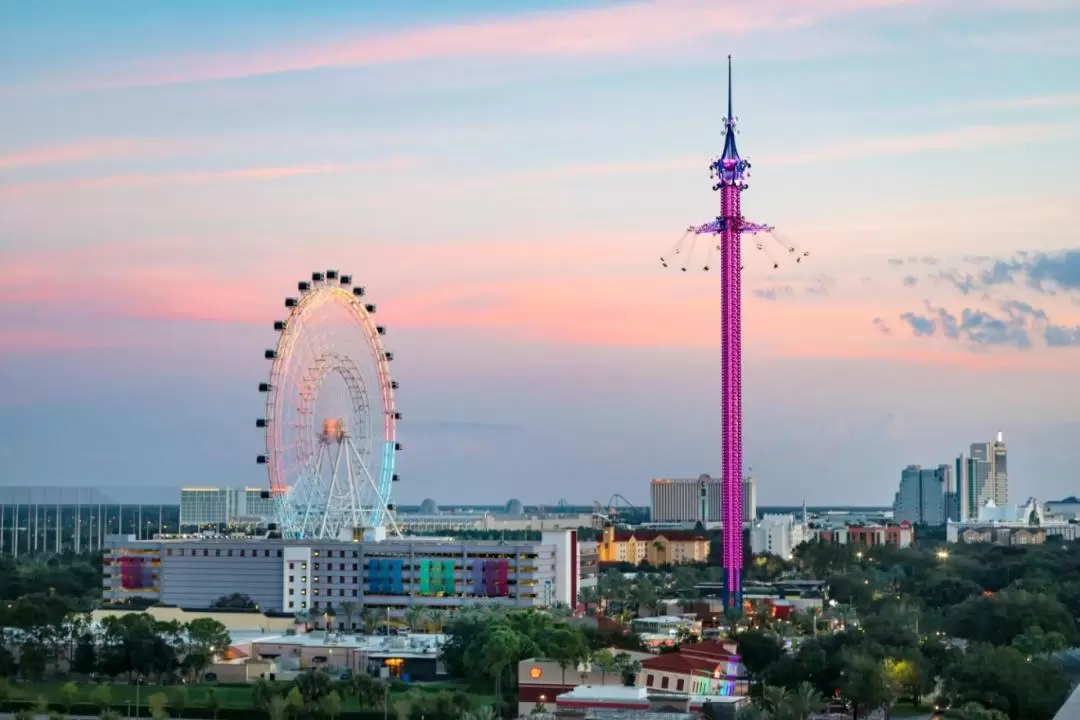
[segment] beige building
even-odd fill
[[[599,559],[600,563],[611,562],[623,562],[635,565],[647,562],[651,565],[679,564],[707,561],[709,556],[709,537],[703,534],[691,531],[673,530],[616,530],[614,526],[609,525],[604,528],[599,546]]]

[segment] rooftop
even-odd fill
[[[232,633],[233,646],[274,644],[279,645],[298,646],[304,648],[319,648],[353,650],[375,655],[386,654],[402,657],[430,657],[438,654],[441,648],[446,642],[446,636],[442,634],[416,634],[384,636],[380,635],[353,635],[341,633],[330,633],[328,637],[322,630],[304,634]]]

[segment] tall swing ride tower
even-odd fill
[[[722,301],[722,349],[721,364],[722,386],[722,563],[724,570],[724,587],[723,596],[725,607],[742,609],[743,544],[742,540],[743,514],[742,479],[743,474],[741,288],[742,263],[741,244],[743,234],[772,238],[799,262],[806,254],[775,236],[773,226],[748,221],[741,215],[741,195],[748,187],[750,163],[739,156],[736,144],[736,118],[733,113],[731,59],[728,55],[728,99],[723,152],[710,166],[710,174],[714,181],[713,190],[720,193],[720,215],[704,225],[689,227],[671,252],[684,258],[681,269],[685,272],[694,250],[695,240],[703,236],[710,237],[709,258],[714,250],[719,253]],[[754,245],[768,256],[774,269],[780,267],[763,242],[759,241]],[[710,259],[706,259],[703,270],[710,270]],[[670,256],[660,258],[665,268]]]

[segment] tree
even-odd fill
[[[772,633],[760,630],[748,630],[738,635],[738,648],[742,663],[750,677],[751,685],[757,684],[760,690],[761,680],[767,669],[779,661],[784,655],[784,649],[779,639]]]
[[[96,687],[91,694],[91,703],[96,706],[100,715],[104,715],[108,711],[112,704],[112,695],[110,685],[103,684]]]
[[[97,645],[92,634],[88,632],[82,634],[78,639],[73,656],[72,669],[75,673],[82,675],[91,675],[96,671],[97,661]]]
[[[10,682],[7,677],[0,676],[0,705],[4,704],[11,698],[11,689]]]
[[[168,697],[163,693],[159,692],[149,696],[147,703],[150,710],[151,716],[154,720],[164,720],[169,717],[166,709],[168,705]]]
[[[603,649],[593,654],[592,661],[601,672],[602,678],[602,684],[606,686],[606,675],[616,669],[616,662],[615,657],[610,649]]]
[[[961,707],[971,702],[1002,711],[1015,720],[1051,720],[1068,696],[1072,685],[1059,664],[1037,657],[1030,660],[1014,647],[998,647],[982,645],[972,647],[953,664],[946,669],[943,679],[943,695],[955,706]]]
[[[220,597],[211,604],[211,608],[218,609],[225,609],[248,610],[255,611],[259,609],[257,604],[248,595],[240,593],[232,593]]]
[[[346,620],[346,629],[350,631],[355,630],[354,621],[358,612],[360,612],[361,607],[358,603],[351,601],[346,601],[341,603],[340,604],[340,609]]]
[[[207,689],[202,703],[206,710],[210,711],[214,720],[216,720],[218,712],[220,708],[220,700],[217,692],[215,688],[212,687]]]
[[[267,711],[269,720],[286,720],[290,707],[285,698],[275,694],[271,699],[267,707]]]
[[[185,670],[193,680],[199,679],[207,667],[211,665],[216,656],[226,653],[231,645],[231,637],[226,627],[218,621],[211,618],[201,618],[190,621],[185,626],[187,646],[183,664]]]
[[[323,714],[327,717],[333,720],[341,714],[343,707],[342,699],[336,691],[331,691],[322,701],[320,705]]]
[[[170,689],[169,694],[170,701],[169,704],[176,713],[178,718],[182,718],[185,710],[188,704],[188,690],[186,685],[180,685]]]
[[[797,685],[790,695],[788,701],[789,715],[796,720],[804,720],[812,714],[820,712],[825,706],[825,701],[819,692],[809,683],[804,681]]]
[[[406,624],[410,630],[415,632],[423,629],[426,619],[426,610],[423,606],[415,605],[410,605],[405,612],[405,616]]]
[[[64,707],[66,713],[70,714],[78,696],[79,690],[76,684],[72,682],[68,682],[61,686],[58,693],[61,705]]]
[[[299,688],[294,685],[288,692],[284,699],[287,710],[294,715],[298,715],[305,712],[305,700]]]
[[[40,643],[33,640],[28,640],[20,646],[19,667],[21,675],[39,682],[44,676],[47,665],[47,656],[45,647]]]
[[[892,695],[882,664],[871,656],[861,653],[850,653],[845,660],[845,670],[840,685],[841,694],[850,701],[853,707],[854,718],[867,715],[874,710],[890,702]]]
[[[950,610],[951,629],[954,635],[975,642],[1008,646],[1017,636],[1037,627],[1044,632],[1056,632],[1061,634],[1067,644],[1072,645],[1080,641],[1074,620],[1060,600],[1045,594],[1010,589],[990,595],[970,598]]]
[[[977,703],[967,703],[963,707],[947,710],[944,716],[945,720],[1009,720],[1009,716],[997,709],[988,709]]]

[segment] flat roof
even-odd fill
[[[447,636],[443,634],[434,634],[412,633],[405,635],[354,635],[342,633],[330,633],[329,637],[322,631],[316,631],[304,634],[269,634],[263,633],[245,641],[253,645],[268,644],[295,646],[307,648],[325,648],[329,650],[354,650],[376,655],[382,654],[405,657],[435,657],[446,643]],[[234,645],[245,643],[238,642],[234,636]]]

